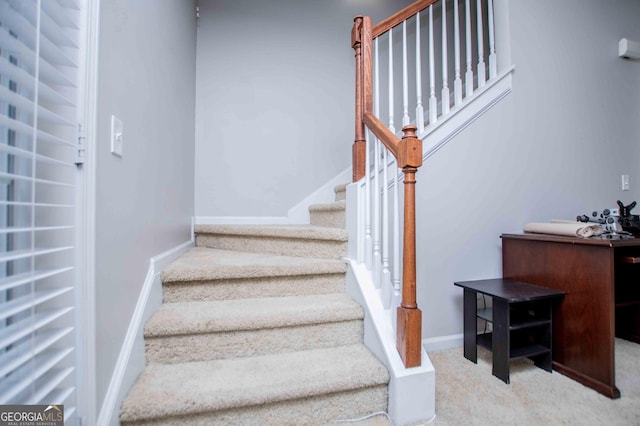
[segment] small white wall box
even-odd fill
[[[640,59],[640,42],[632,40],[626,38],[622,38],[619,42],[619,56],[624,58],[633,59]]]

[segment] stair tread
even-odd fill
[[[145,330],[145,337],[152,337],[232,331],[252,330],[356,320],[364,318],[361,306],[344,293],[331,294],[244,299],[166,303],[162,305],[147,323]]]
[[[175,364],[156,364],[146,367],[129,394],[122,407],[121,421],[131,421],[179,415],[200,413],[302,398],[329,393],[342,392],[374,386],[387,385],[389,378],[387,370],[362,344],[253,357]]]
[[[309,209],[310,212],[325,211],[341,211],[346,210],[346,201],[340,200],[341,201],[330,202],[332,203],[315,204],[310,206]]]
[[[211,225],[201,224],[195,226],[195,233],[211,233],[231,235],[237,235],[263,237],[271,237],[300,239],[323,240],[348,241],[348,234],[346,230],[342,229],[311,225]]]
[[[191,281],[238,278],[249,278],[267,276],[288,276],[318,274],[339,273],[346,273],[346,265],[343,260],[309,258],[245,252],[199,247],[194,247],[162,271],[162,281]]]

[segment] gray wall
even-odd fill
[[[286,216],[287,210],[349,166],[354,135],[354,53],[350,46],[350,33],[354,16],[367,13],[377,22],[408,4],[410,0],[393,1],[337,0],[201,0],[198,29],[196,117],[196,216]]]
[[[626,203],[640,199],[640,61],[623,60],[617,56],[617,43],[622,36],[640,41],[640,3],[636,0],[617,0],[610,2],[576,0],[552,1],[509,0],[512,63],[516,66],[511,94],[427,161],[417,174],[418,260],[418,302],[424,312],[424,338],[454,335],[462,332],[462,291],[453,285],[453,281],[501,277],[501,233],[520,233],[525,222],[574,219],[576,215],[615,206],[617,198]],[[621,175],[631,175],[631,191],[621,191]]]
[[[189,240],[194,206],[193,173],[194,165],[195,75],[196,24],[194,1],[156,0],[110,0],[101,2],[99,60],[96,218],[96,274],[97,408],[101,406],[149,266],[149,259]],[[109,143],[111,113],[124,121],[124,157],[111,156]]]

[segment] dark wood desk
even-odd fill
[[[477,344],[492,350],[492,374],[509,384],[509,363],[511,359],[527,357],[533,360],[537,366],[548,371],[552,371],[552,302],[563,296],[564,292],[507,279],[489,279],[453,283],[464,290],[463,308],[464,324],[464,356],[472,362],[477,363]],[[493,331],[477,334],[477,319],[491,322]],[[491,307],[477,308],[477,294],[490,296]]]
[[[564,291],[566,295],[557,310],[553,325],[553,369],[611,398],[620,398],[620,392],[615,383],[615,361],[614,356],[616,336],[640,343],[640,239],[611,240],[574,238],[539,234],[503,234],[502,239],[503,277]]]

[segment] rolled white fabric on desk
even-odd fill
[[[586,238],[596,235],[600,235],[602,232],[601,226],[595,223],[573,222],[567,221],[555,220],[548,223],[529,223],[524,226],[524,231],[527,232],[547,234]]]

